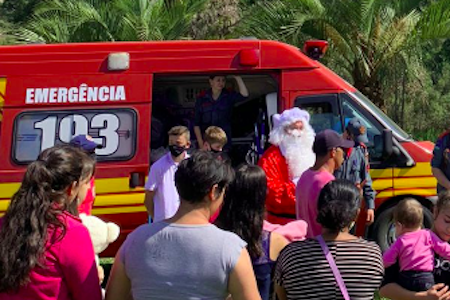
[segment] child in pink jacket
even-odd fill
[[[436,234],[429,230],[421,229],[423,218],[423,211],[422,206],[416,199],[408,198],[400,202],[396,207],[394,213],[394,219],[396,227],[396,233],[398,237],[394,244],[384,253],[383,258],[385,269],[398,261],[400,269],[399,280],[399,284],[405,288],[412,291],[426,291],[434,285],[433,269],[434,267],[434,252],[446,259],[450,259],[450,244],[441,240]]]

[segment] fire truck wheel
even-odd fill
[[[396,239],[395,234],[395,228],[393,220],[393,212],[396,206],[391,206],[386,209],[379,214],[376,218],[374,225],[374,235],[375,240],[380,247],[382,251],[386,250]],[[431,228],[433,223],[433,216],[430,210],[423,206],[424,217],[423,228]]]

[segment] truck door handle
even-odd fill
[[[131,172],[129,178],[129,184],[130,188],[134,188],[145,185],[145,174],[138,172]]]

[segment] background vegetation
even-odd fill
[[[95,41],[131,41],[193,39],[226,39],[246,36],[283,41],[301,48],[306,39],[327,39],[330,43],[330,47],[322,62],[350,82],[393,118],[399,125],[419,139],[434,140],[439,133],[449,127],[450,85],[450,1],[444,0],[217,0],[10,0],[4,0],[0,7],[0,44],[88,42]]]

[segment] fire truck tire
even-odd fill
[[[382,251],[386,250],[395,240],[395,228],[393,220],[393,213],[396,206],[392,206],[387,208],[379,214],[375,221],[374,226],[374,232],[373,236],[375,240],[380,247]],[[424,228],[431,228],[433,223],[433,216],[430,210],[424,206],[423,207],[424,218],[423,225]]]

